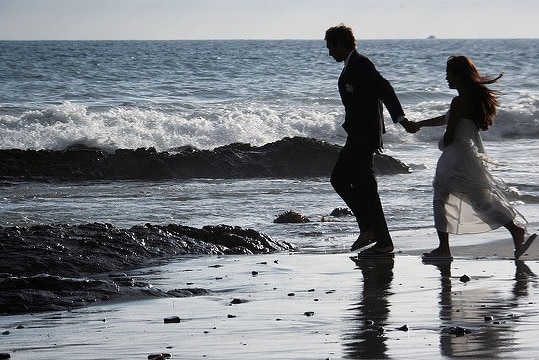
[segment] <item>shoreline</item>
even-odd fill
[[[88,360],[111,358],[147,358],[165,353],[173,358],[210,359],[264,358],[281,359],[353,359],[360,358],[427,359],[460,356],[491,359],[502,353],[509,358],[534,359],[539,350],[536,338],[539,321],[539,245],[534,243],[520,260],[513,260],[511,241],[503,230],[476,235],[454,237],[452,250],[454,261],[445,263],[423,263],[420,255],[436,241],[429,229],[395,232],[395,256],[353,259],[355,253],[307,253],[286,251],[258,254],[183,255],[151,266],[125,272],[127,277],[155,292],[182,294],[186,297],[126,297],[68,310],[0,316],[0,354],[8,354],[14,359],[42,360],[61,357]]]
[[[456,255],[454,262],[442,264],[422,264],[420,257],[408,252],[397,252],[394,257],[367,259],[352,263],[349,253],[331,254],[278,253],[258,255],[233,255],[192,257],[131,273],[137,280],[151,283],[165,291],[180,287],[209,289],[208,295],[183,298],[161,298],[103,303],[66,312],[52,312],[0,317],[0,330],[9,334],[0,337],[0,352],[10,353],[14,359],[47,359],[60,356],[81,359],[122,358],[145,358],[153,354],[170,354],[172,358],[211,359],[263,358],[269,356],[273,359],[334,359],[363,358],[428,359],[453,356],[496,357],[502,351],[506,357],[533,358],[539,349],[536,341],[539,319],[537,276],[539,269],[535,251],[517,262],[501,257],[488,257],[493,248],[478,247],[480,258]],[[164,323],[164,319],[175,316],[180,319],[177,323]],[[461,280],[466,274],[468,281]]]
[[[451,253],[454,258],[475,259],[503,259],[514,260],[514,250],[512,240],[507,232],[501,228],[487,233],[463,235],[452,235],[450,239]],[[438,241],[435,231],[427,237],[432,244],[430,247],[423,244],[419,247],[411,247],[403,246],[402,251],[407,254],[421,256],[422,253],[427,252],[437,247]],[[539,260],[539,243],[536,238],[535,240],[525,253],[518,260],[535,261]],[[531,228],[524,238],[528,238],[535,231]],[[397,242],[396,249],[400,248]]]

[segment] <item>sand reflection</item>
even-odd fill
[[[457,357],[494,358],[513,354],[532,345],[525,339],[531,335],[527,329],[536,317],[536,306],[532,301],[537,288],[537,276],[522,260],[514,261],[514,270],[512,270],[513,262],[500,259],[461,259],[453,262],[424,264],[417,267],[414,258],[398,256],[394,258],[373,258],[353,259],[361,273],[358,277],[357,293],[351,296],[352,301],[347,313],[347,325],[343,332],[343,357],[353,359],[370,358],[399,358],[413,353],[417,359],[434,357],[447,358]],[[407,322],[410,331],[401,331],[400,327]]]
[[[441,326],[440,343],[440,354],[445,357],[468,356],[487,358],[497,357],[506,349],[513,349],[517,344],[515,322],[520,302],[520,297],[528,295],[529,280],[536,276],[523,261],[515,261],[516,271],[512,288],[508,295],[508,289],[502,287],[509,282],[492,276],[478,277],[471,286],[464,285],[460,275],[451,276],[451,263],[443,263],[431,264],[437,267],[440,273],[439,316]],[[452,288],[454,283],[457,289]]]
[[[382,358],[386,357],[387,348],[386,339],[384,335],[385,327],[387,327],[390,310],[390,303],[389,298],[392,294],[391,284],[393,279],[394,257],[364,258],[353,259],[361,271],[363,278],[362,292],[358,303],[353,304],[353,308],[356,312],[356,317],[353,322],[357,324],[357,328],[353,328],[349,334],[345,334],[345,356],[348,358]]]

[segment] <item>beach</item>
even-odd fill
[[[432,186],[443,128],[429,128],[410,135],[386,116],[383,153],[392,160],[377,169],[378,190],[395,248],[394,257],[357,260],[348,250],[359,234],[353,215],[332,216],[333,210],[346,206],[328,182],[337,152],[344,143],[343,108],[336,84],[343,67],[328,56],[324,40],[103,41],[1,41],[0,86],[0,214],[2,262],[0,266],[0,358],[25,359],[342,359],[537,358],[539,247],[537,240],[519,261],[514,260],[511,240],[505,228],[478,235],[451,236],[454,260],[450,263],[423,264],[420,254],[437,246],[432,213]],[[537,77],[538,39],[448,40],[364,40],[358,47],[393,85],[408,118],[416,121],[445,114],[456,91],[447,87],[445,66],[448,55],[463,54],[471,57],[484,75],[505,74],[495,88],[502,92],[500,109],[493,128],[482,134],[491,171],[519,215],[516,219],[534,233],[539,227],[539,112]],[[309,222],[289,224],[275,223],[276,218],[291,210]],[[4,300],[25,299],[6,310]]]
[[[202,359],[270,358],[275,359],[418,358],[425,359],[457,357],[490,358],[497,357],[533,359],[539,351],[535,336],[539,315],[537,280],[539,248],[534,246],[518,261],[513,260],[510,241],[502,231],[472,237],[475,246],[458,246],[453,249],[454,261],[449,263],[423,264],[421,258],[421,241],[433,243],[431,234],[401,234],[394,257],[368,258],[352,261],[353,253],[308,254],[302,253],[277,253],[261,255],[193,256],[173,260],[158,267],[135,270],[131,275],[164,290],[183,287],[204,288],[211,292],[207,295],[182,298],[150,299],[104,303],[70,311],[7,316],[0,317],[0,352],[9,353],[13,359],[47,359],[58,358],[97,359],[142,359],[159,354],[173,358]],[[179,316],[179,322],[168,323],[164,319]]]

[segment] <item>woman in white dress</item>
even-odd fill
[[[535,233],[524,242],[526,230],[515,222],[516,212],[507,200],[486,167],[486,158],[479,130],[487,130],[492,126],[498,104],[497,92],[485,86],[497,81],[502,75],[495,78],[482,77],[471,60],[464,56],[452,56],[447,60],[446,78],[449,88],[458,90],[458,95],[452,100],[448,114],[414,123],[416,131],[425,126],[447,126],[438,148],[443,152],[438,161],[433,185],[434,191],[433,205],[435,226],[439,237],[439,247],[423,255],[423,260],[450,260],[449,234],[470,234],[484,232],[504,226],[511,234],[514,244],[516,259],[524,253],[535,238]]]

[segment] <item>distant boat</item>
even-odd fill
[[[426,38],[427,39],[435,39],[437,38],[433,35],[431,35]]]

